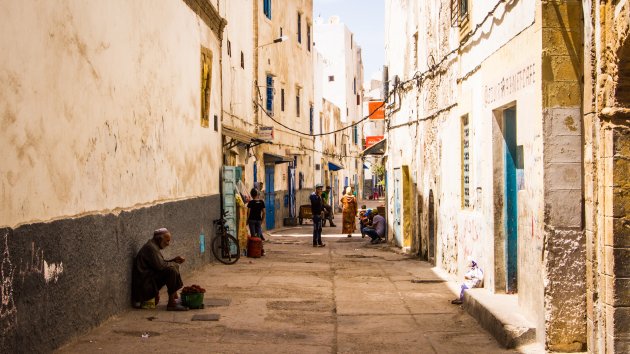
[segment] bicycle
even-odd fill
[[[224,218],[229,212],[223,210],[221,218],[213,221],[215,228],[215,236],[212,242],[212,252],[216,259],[222,263],[227,264],[233,264],[239,260],[241,251],[238,240],[235,237],[228,233],[228,227]]]

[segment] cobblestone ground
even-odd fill
[[[186,284],[198,284],[208,289],[205,302],[210,305],[227,299],[230,304],[185,312],[166,312],[164,302],[155,310],[132,310],[119,315],[60,349],[58,353],[150,353],[154,352],[181,353],[486,353],[508,353],[461,308],[450,304],[453,294],[432,271],[430,264],[390,251],[386,245],[372,245],[358,234],[351,238],[341,237],[339,228],[324,228],[325,248],[312,248],[310,235],[311,225],[282,230],[271,236],[265,244],[267,255],[259,259],[242,258],[236,265],[210,265],[184,279]],[[200,313],[220,314],[220,321],[208,322],[191,321],[192,316]]]

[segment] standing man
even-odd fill
[[[311,208],[313,220],[313,247],[325,247],[325,244],[323,244],[321,239],[322,227],[322,214],[324,205],[321,196],[323,187],[320,183],[315,186],[315,191],[310,196]]]
[[[326,186],[326,190],[322,193],[321,197],[323,202],[323,207],[325,211],[324,216],[329,222],[330,227],[336,227],[336,226],[333,221],[333,211],[332,207],[329,203],[329,200],[331,188],[330,186]],[[325,220],[323,220],[322,224],[325,224]]]

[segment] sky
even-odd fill
[[[354,33],[355,40],[362,49],[362,57],[364,65],[364,80],[369,81],[373,74],[381,69],[384,63],[384,0],[313,0],[313,16],[316,18],[320,16],[326,21],[330,16],[336,15],[340,17],[341,22],[345,23],[349,30]]]

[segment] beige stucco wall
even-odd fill
[[[53,2],[23,1],[3,1],[0,6],[3,19],[0,23],[0,45],[3,49],[0,59],[0,110],[1,114],[0,145],[3,161],[0,167],[0,226],[13,226],[38,220],[46,220],[218,193],[217,167],[220,163],[220,134],[213,130],[213,115],[220,115],[219,40],[182,1],[125,1],[89,2],[64,0]],[[210,128],[200,126],[200,49],[202,45],[213,52]]]
[[[309,108],[314,103],[313,74],[313,45],[308,51],[307,40],[307,25],[311,27],[311,41],[313,37],[313,10],[312,0],[294,0],[288,1],[272,0],[272,16],[271,20],[264,15],[262,1],[258,4],[257,23],[257,36],[254,41],[256,46],[263,46],[258,49],[258,60],[255,69],[263,108],[266,100],[266,74],[274,75],[274,103],[273,118],[289,128],[309,134]],[[313,138],[289,130],[272,121],[261,109],[256,109],[257,124],[274,127],[274,137],[273,144],[262,144],[256,150],[258,169],[258,181],[264,181],[264,165],[263,156],[264,152],[291,157],[297,156],[296,177],[300,172],[304,174],[304,188],[310,188],[314,183]],[[287,172],[287,164],[277,164],[275,168],[274,191],[287,191],[288,187]],[[298,44],[297,35],[297,15],[299,11],[302,15],[302,41]],[[269,44],[279,37],[281,27],[282,34],[288,37],[287,41],[274,44]],[[299,88],[300,100],[300,113],[298,118],[296,110],[296,96]],[[285,109],[281,112],[281,89],[285,89]],[[301,200],[298,196],[297,205],[304,204],[307,200]],[[282,200],[283,195],[278,194],[275,200]],[[258,91],[253,96],[258,99]]]

